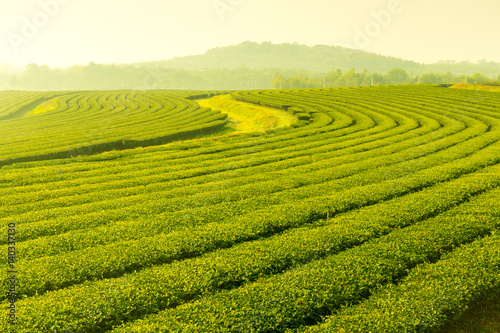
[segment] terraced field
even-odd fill
[[[16,162],[66,157],[99,153],[114,149],[133,148],[159,144],[216,131],[224,127],[226,115],[201,107],[195,102],[182,98],[194,94],[189,92],[140,92],[121,91],[97,92],[24,93],[20,92],[0,92],[0,166]]]
[[[5,231],[15,229],[16,288],[15,325],[0,321],[0,332],[434,332],[458,319],[468,306],[500,293],[500,94],[425,86],[387,86],[339,89],[242,91],[231,94],[238,101],[277,108],[292,113],[300,120],[292,126],[271,131],[178,142],[142,149],[121,150],[120,140],[136,140],[148,145],[172,130],[183,132],[198,125],[215,130],[226,120],[219,112],[197,107],[195,100],[201,92],[146,92],[134,96],[122,92],[29,94],[24,105],[59,98],[60,107],[34,115],[2,120],[0,188],[2,195],[0,220]],[[78,125],[92,124],[106,121],[105,127],[90,125],[99,140],[86,140]],[[92,146],[92,155],[66,158],[60,154]],[[4,280],[2,307],[10,307],[9,280]],[[170,112],[185,121],[169,126]],[[8,253],[8,239],[3,237],[0,251]],[[54,136],[42,129],[54,123]],[[197,119],[190,111],[209,115]],[[97,155],[96,146],[109,151]],[[12,103],[21,95],[8,95]],[[34,140],[30,132],[43,133]],[[5,115],[17,112],[6,108]]]

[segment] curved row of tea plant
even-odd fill
[[[160,186],[156,186],[154,194],[158,200],[148,205],[145,202],[141,208],[145,211],[157,211],[160,206],[162,222],[153,223],[149,218],[149,223],[143,226],[147,220],[142,219],[124,224],[121,233],[117,229],[117,222],[96,229],[71,232],[51,237],[49,242],[42,238],[20,244],[22,255],[31,258],[68,251],[67,244],[74,250],[89,245],[106,244],[115,240],[124,239],[131,240],[156,234],[160,228],[164,231],[171,230],[179,213],[186,214],[190,211],[196,211],[197,223],[201,223],[203,215],[223,220],[244,209],[248,211],[257,210],[263,205],[290,203],[294,197],[302,200],[324,188],[339,191],[347,190],[357,186],[363,186],[397,177],[402,171],[410,169],[414,172],[426,166],[426,168],[450,161],[456,164],[458,159],[476,151],[478,147],[478,139],[450,147],[454,141],[449,139],[409,148],[413,144],[412,140],[404,142],[407,149],[398,154],[395,145],[377,151],[388,151],[394,153],[387,156],[369,158],[367,153],[356,156],[331,158],[318,162],[292,167],[273,173],[272,178],[279,176],[280,180],[270,179],[266,174],[250,175],[231,180],[232,189],[224,182],[215,188],[210,185],[193,185],[167,191]],[[18,240],[24,240],[48,234],[50,224],[59,226],[59,232],[62,223],[70,224],[74,230],[86,222],[81,221],[87,214],[79,215],[69,209],[59,210],[64,216],[42,223],[38,222],[22,226],[18,233]],[[136,195],[137,187],[131,187],[126,190],[115,191],[127,198],[126,192],[134,195],[134,200],[142,196],[150,199],[151,193]],[[124,217],[133,210],[137,213],[132,201],[127,200],[128,208],[119,210]],[[99,206],[108,210],[93,216],[110,217],[109,207]],[[102,195],[109,199],[113,194],[106,190]],[[491,142],[482,137],[482,146]],[[212,193],[209,201],[205,197],[208,190]],[[426,154],[435,151],[435,155],[423,156],[423,150]],[[72,217],[68,222],[68,216],[77,216],[82,223]],[[464,136],[458,135],[456,141],[461,140]],[[266,194],[265,202],[261,197]],[[45,234],[36,233],[37,229]],[[266,171],[262,167],[259,172]],[[56,244],[66,244],[62,247]],[[78,238],[78,242],[71,241]],[[167,223],[167,217],[171,222]]]
[[[20,190],[18,189],[17,187],[16,191]],[[32,189],[29,190],[32,191]],[[85,179],[85,181],[86,181],[86,180]]]
[[[376,292],[368,299],[354,306],[345,308],[328,318],[323,324],[299,331],[310,332],[403,332],[436,331],[461,314],[470,303],[488,299],[500,290],[500,276],[498,272],[500,265],[500,239],[497,231],[493,235],[464,246],[450,253],[436,263],[427,263],[416,268],[397,285],[391,284]],[[499,226],[500,212],[498,208],[499,188],[488,194],[478,207],[477,202],[473,201],[467,204],[458,216],[449,217],[477,223],[488,223]]]
[[[302,151],[297,151],[297,147],[291,146],[290,141],[284,144],[280,142],[280,147],[285,147],[278,152],[277,150],[263,152],[258,156],[267,156],[267,163],[268,163],[289,158],[295,158],[306,153],[320,153],[319,149],[324,149],[321,151],[324,155],[327,149],[335,149],[335,147],[339,147],[339,143],[332,145],[329,140],[328,145],[323,144],[330,138],[323,138],[319,143],[325,146],[311,152],[311,147],[318,146],[318,142],[314,140],[309,140],[310,143],[306,146],[303,144],[298,148]],[[137,169],[141,168],[150,174],[164,173],[168,172],[171,173],[173,168],[163,166],[161,169],[156,166],[159,164],[164,164],[156,162],[153,166],[148,159],[149,163],[141,165],[134,165],[134,175],[122,172],[119,173],[120,177],[119,181],[122,182],[125,178],[129,179],[133,176],[133,182],[145,184],[147,179],[139,178],[139,182],[135,181],[138,175]],[[197,171],[204,168],[196,168],[199,170],[193,170],[192,167],[198,165],[203,161],[207,159],[205,155],[190,162],[187,166],[184,159],[180,162],[184,165],[180,165],[173,171],[188,169],[189,171],[184,172],[185,176],[181,173],[177,172],[175,174],[166,176],[160,176],[156,175],[155,180],[168,180],[165,178],[175,179],[189,177],[193,174],[197,176],[201,172]],[[228,168],[225,166],[220,166],[220,162],[223,162],[220,157],[223,157],[229,161],[235,162],[236,159],[234,155],[244,153],[240,147],[236,152],[228,156],[228,151],[227,150],[220,154],[214,154],[217,159],[213,159],[210,163],[218,166],[218,168],[209,168],[204,167],[207,173],[211,174],[215,172],[220,172]],[[29,191],[31,195],[36,195],[39,193],[47,194],[46,184],[41,184],[39,179],[34,176],[34,180],[39,182],[36,189],[43,189],[37,191],[32,187],[27,187],[26,191]],[[243,164],[237,165],[232,164],[230,168],[240,168],[249,163],[247,158],[243,157],[238,157],[238,160],[243,160]],[[79,183],[94,183],[94,181],[87,178],[82,178],[81,172],[78,176]],[[12,189],[13,197],[14,199],[18,193],[24,189],[19,186]],[[105,179],[109,182],[109,177],[103,177],[101,168],[97,171],[102,174],[95,178],[100,179]],[[361,140],[357,139],[352,143],[344,144],[344,148],[349,144],[359,144]],[[255,153],[252,155],[256,157],[256,149],[251,148],[246,151]],[[68,181],[61,185],[58,181],[57,186],[64,185],[64,189],[68,188]],[[255,165],[261,163],[259,160],[255,159],[251,162]],[[25,197],[24,197],[22,202],[25,203],[31,201]],[[16,175],[9,176],[10,179],[17,178]],[[47,207],[48,201],[43,202],[44,207]],[[116,175],[116,172],[112,168],[111,173]],[[116,186],[118,182],[114,183],[111,183],[111,186]],[[17,212],[22,207],[15,207]],[[276,153],[281,155],[276,159]],[[34,207],[30,204],[29,210]],[[349,137],[345,136],[341,139],[346,139]],[[393,138],[394,142],[399,138]],[[268,148],[274,148],[268,144]],[[388,135],[393,134],[393,132],[389,132]],[[339,133],[336,135],[342,135],[343,133]],[[378,144],[386,143],[382,141]],[[300,161],[301,165],[305,161]],[[2,183],[10,183],[4,181]],[[304,139],[300,142],[303,143]],[[432,130],[432,128],[426,130]],[[416,136],[419,133],[415,133]],[[287,155],[284,155],[285,151]],[[124,184],[131,182],[129,181]]]
[[[19,91],[9,92],[4,91],[0,93],[0,121],[5,120],[12,119],[24,116],[33,109],[39,104],[43,102],[51,99],[59,94],[54,93],[30,92],[17,92]]]
[[[154,145],[216,131],[224,127],[226,116],[219,111],[202,108],[196,103],[182,98],[186,93],[162,92],[86,92],[67,94],[57,99],[57,108],[42,113],[0,121],[0,164],[9,164],[14,162],[65,157],[97,153],[114,149],[134,148],[140,146]],[[36,102],[42,99],[36,97],[31,100]]]
[[[356,186],[365,185],[378,181],[389,179],[402,170],[413,171],[448,161],[454,161],[478,150],[478,143],[484,146],[489,143],[487,136],[454,146],[450,137],[430,144],[407,148],[413,145],[412,141],[405,142],[406,148],[401,154],[397,154],[394,146],[390,148],[391,155],[373,158],[367,158],[368,154],[363,154],[354,160],[348,161],[345,157],[325,160],[307,165],[286,169],[278,173],[288,180],[286,184],[281,181],[266,180],[261,176],[248,176],[241,179],[243,186],[233,190],[224,187],[213,189],[209,207],[225,202],[224,213],[220,218],[227,216],[230,202],[235,202],[236,207],[243,206],[258,208],[262,205],[262,199],[250,200],[239,203],[237,201],[251,198],[256,195],[278,193],[274,203],[289,202],[292,198],[290,194],[299,195],[301,199],[306,197],[302,193],[314,192],[318,190],[317,184],[338,191]],[[146,211],[156,210],[158,206],[162,207],[162,213],[181,211],[185,214],[187,209],[197,209],[207,205],[207,201],[201,202],[207,190],[200,194],[198,185],[167,192],[158,187],[154,189],[161,193],[163,200],[142,208]],[[30,257],[45,247],[39,244],[46,242],[42,238],[39,242],[26,242],[26,248],[33,248],[26,253]],[[87,243],[83,240],[91,236],[101,238],[100,245],[108,231],[103,227],[101,237],[96,235],[94,230],[91,234],[77,236],[81,244]],[[70,244],[74,243],[63,239],[76,237],[76,235],[62,235],[61,242]],[[143,231],[127,237],[143,237],[149,228],[146,227]],[[45,230],[49,229],[47,224],[36,223],[37,230]],[[352,174],[356,174],[342,181],[331,182],[331,180],[346,177]],[[71,225],[76,228],[80,223],[71,218]],[[59,219],[66,220],[69,214],[67,209],[58,213],[64,212],[65,217]],[[126,190],[133,194],[137,190],[136,186]],[[433,151],[437,154],[422,157],[423,151],[427,154]],[[329,168],[343,162],[350,162],[333,169]],[[23,229],[18,238],[25,239],[23,233],[27,229]],[[57,238],[51,238],[50,243],[55,246]],[[268,205],[272,202],[269,197],[265,199]],[[293,189],[297,186],[301,187],[298,192]],[[102,195],[109,197],[111,193],[107,192]],[[150,198],[151,193],[141,195]],[[127,209],[120,211],[126,215]],[[457,140],[465,138],[458,135]],[[164,224],[164,228],[169,228],[168,224]],[[460,134],[468,135],[464,131]],[[123,195],[125,191],[118,191]],[[166,196],[172,199],[165,200]],[[109,209],[106,214],[109,218]],[[359,157],[364,159],[361,163]],[[375,168],[375,170],[362,171]],[[128,201],[129,207],[132,201]],[[116,236],[117,240],[122,236]],[[93,244],[96,241],[88,241]],[[299,176],[293,174],[298,172]],[[214,217],[212,209],[211,216]],[[79,247],[75,245],[73,249]]]
[[[142,209],[151,211],[160,206],[163,212],[189,209],[208,205],[202,199],[210,189],[213,196],[210,201],[211,205],[251,198],[257,195],[270,194],[299,187],[311,193],[306,185],[320,184],[336,179],[353,176],[341,182],[322,184],[334,189],[351,188],[354,184],[363,185],[397,176],[401,170],[409,169],[416,171],[426,165],[427,167],[466,156],[477,149],[477,140],[460,144],[462,140],[469,138],[471,134],[464,130],[453,138],[449,137],[441,140],[426,142],[424,136],[400,142],[372,151],[344,156],[345,150],[332,153],[316,153],[316,162],[311,163],[310,158],[295,158],[296,165],[287,164],[288,168],[278,171],[276,158],[272,166],[259,164],[263,160],[254,160],[259,167],[248,167],[243,178],[240,171],[238,179],[240,188],[233,190],[228,190],[227,180],[215,186],[204,184],[188,184],[191,179],[181,182],[175,182],[176,187],[182,184],[182,188],[173,189],[165,183],[159,184],[145,193],[144,188],[139,186],[134,182],[130,188],[115,190],[107,190],[100,183],[92,187],[101,192],[88,198],[80,193],[72,193],[79,200],[76,202],[65,195],[54,200],[47,198],[40,202],[46,209],[57,202],[70,203],[71,207],[55,209],[48,213],[59,217],[43,223],[46,228],[50,223],[59,224],[56,220],[67,220],[69,216],[82,216],[81,210],[93,207],[100,210],[107,209],[105,213],[109,216],[110,203],[122,206],[126,204],[129,209],[137,209],[133,204],[140,200]],[[29,226],[21,223],[29,220],[38,230],[41,226],[40,221],[34,222],[42,216],[40,210],[17,217],[21,211],[20,207],[13,202],[7,207],[13,210],[17,210],[18,214],[2,220],[20,223],[22,227],[18,233],[19,240],[29,239],[24,234]],[[34,203],[26,204],[33,193],[25,194],[22,207],[32,208]],[[147,204],[147,200],[153,196],[163,198],[158,201]],[[71,224],[74,229],[81,224],[72,218]],[[273,178],[279,175],[283,179],[287,179],[286,184]],[[487,137],[482,137],[482,145],[488,144]],[[230,182],[235,187],[236,177],[231,177]],[[428,152],[436,152],[437,155],[425,156]],[[57,191],[56,194],[66,194],[67,191]],[[275,172],[271,176],[269,173],[274,167]],[[146,184],[146,177],[139,180]],[[18,195],[12,195],[13,199],[19,199]],[[425,165],[421,159],[430,161]],[[9,195],[4,200],[9,203]],[[312,148],[308,153],[317,151]],[[126,215],[126,209],[120,211]],[[373,154],[382,155],[374,158]],[[419,164],[415,166],[415,158]],[[138,174],[130,174],[135,178]],[[258,175],[251,175],[257,171]]]
[[[364,298],[383,284],[399,281],[405,275],[407,270],[422,262],[438,260],[443,254],[463,244],[497,231],[500,226],[499,221],[460,219],[463,208],[459,206],[453,210],[453,216],[440,215],[396,231],[364,244],[327,257],[323,259],[300,265],[282,274],[277,274],[229,291],[224,291],[160,313],[112,331],[117,332],[170,332],[180,330],[195,332],[239,332],[243,331],[260,332],[281,332],[299,325],[320,320],[321,316],[344,305],[351,304]],[[479,196],[476,200],[482,201],[484,196]]]
[[[489,177],[477,173],[382,203],[344,214],[311,227],[294,229],[271,238],[243,243],[227,250],[220,250],[197,258],[144,270],[115,279],[86,284],[45,294],[41,297],[28,299],[20,303],[22,311],[33,311],[23,316],[31,319],[23,325],[46,329],[57,322],[57,327],[62,331],[70,329],[78,331],[101,331],[123,321],[150,313],[162,308],[173,307],[202,295],[269,275],[278,273],[286,269],[305,262],[337,253],[388,233],[397,228],[405,228],[435,215],[444,216],[463,211],[462,206],[446,211],[454,206],[468,200],[472,196],[497,186],[500,181],[500,177],[494,173]],[[164,246],[182,252],[177,239],[186,239],[185,249],[196,244],[200,250],[210,241],[208,232],[199,230],[187,238],[180,233],[172,234],[170,240],[164,239]],[[302,216],[310,213],[311,206],[296,207],[289,215]],[[219,233],[230,235],[237,224],[229,224],[225,227],[219,227]],[[472,200],[470,204],[476,205],[493,196],[489,192]],[[101,314],[81,320],[88,311]],[[73,313],[75,317],[61,316],[57,313]],[[497,173],[499,167],[489,168]],[[283,213],[294,209],[290,206]]]
[[[56,160],[12,164],[1,167],[0,184],[2,195],[0,223],[16,225],[18,270],[18,331],[101,332],[130,321],[122,331],[140,331],[139,325],[147,323],[152,330],[167,331],[170,324],[188,330],[192,325],[176,315],[190,313],[203,323],[199,331],[238,330],[238,326],[226,327],[221,322],[230,322],[240,315],[250,331],[283,330],[321,322],[320,316],[335,313],[343,302],[355,303],[367,298],[378,283],[397,282],[423,260],[437,260],[442,254],[496,230],[496,224],[480,218],[464,219],[467,227],[454,234],[449,232],[464,221],[449,216],[463,216],[469,201],[487,208],[498,194],[500,121],[497,96],[425,86],[400,87],[340,89],[249,91],[232,93],[237,98],[302,114],[303,122],[294,127],[259,133],[174,143],[162,146]],[[361,258],[366,248],[384,248],[386,241],[408,243],[408,256],[384,256],[386,268],[398,263],[396,271],[385,271],[367,282],[351,279],[351,295],[332,294],[335,287],[320,275],[313,277],[312,271],[343,258]],[[143,92],[148,105],[139,105],[137,99],[114,91],[103,97],[93,93],[76,92],[59,97],[60,110],[44,113],[54,124],[70,109],[80,121],[79,108],[91,119],[99,120],[104,109],[108,117],[120,117],[124,112],[136,116],[163,103],[152,92]],[[323,291],[310,300],[281,298],[302,282],[305,275],[322,280]],[[266,295],[276,300],[266,320],[278,326],[270,328],[261,323],[253,324],[252,314],[265,312],[259,297]],[[412,238],[426,225],[429,239],[411,244]],[[123,129],[145,125],[125,119]],[[367,262],[360,270],[379,269]],[[291,286],[278,286],[284,275]],[[238,309],[225,306],[226,302],[242,305]],[[345,270],[346,277],[356,275],[350,268]],[[167,116],[179,120],[177,110]],[[151,314],[144,322],[131,322]],[[331,303],[338,296],[345,301]],[[7,251],[5,239],[0,250]],[[335,279],[335,269],[327,275]]]

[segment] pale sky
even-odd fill
[[[470,61],[484,60],[500,62],[500,0],[252,0],[15,0],[0,0],[0,62],[23,66],[29,63],[62,67],[94,61],[98,63],[127,63],[156,60],[165,60],[178,56],[203,53],[209,48],[238,44],[245,41],[281,43],[285,42],[312,45],[318,44],[348,46],[366,51],[427,63],[443,60]]]

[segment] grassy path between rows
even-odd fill
[[[234,129],[236,133],[260,132],[277,128],[286,127],[290,126],[299,120],[288,112],[263,106],[238,101],[230,95],[220,95],[209,99],[199,100],[195,101],[202,107],[209,107],[215,110],[219,110],[223,113],[228,113],[230,126]]]

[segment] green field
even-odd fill
[[[288,113],[288,124],[255,132],[231,133],[231,123],[224,111],[202,107],[196,101],[225,92],[178,91],[0,92],[0,219],[5,236],[1,238],[1,252],[15,256],[15,289],[17,300],[13,302],[11,281],[3,277],[2,309],[6,312],[0,324],[0,332],[436,332],[462,325],[472,309],[489,303],[500,290],[500,94],[423,85],[290,90],[233,91],[225,100]],[[484,332],[498,332],[498,315],[484,318]],[[9,323],[7,307],[14,303],[16,324]],[[9,244],[8,231],[15,229],[15,244]]]
[[[108,92],[71,92],[37,93],[8,92],[0,93],[0,166],[16,162],[44,160],[90,154],[112,150],[154,145],[187,138],[197,135],[214,132],[225,126],[225,115],[220,112],[201,107],[195,102],[183,98],[194,95],[194,92],[153,92],[110,91]]]

